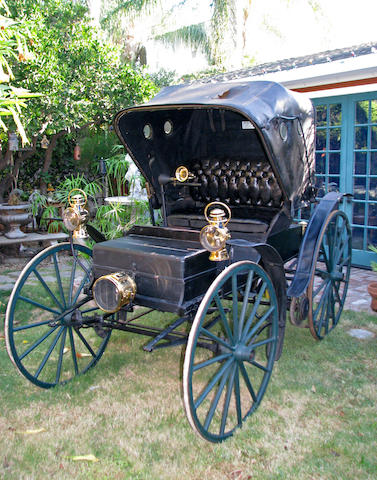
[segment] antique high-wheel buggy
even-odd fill
[[[187,343],[183,369],[183,392],[185,412],[193,429],[207,440],[215,442],[228,438],[260,404],[270,379],[274,363],[281,356],[287,309],[293,324],[309,326],[315,339],[323,339],[337,324],[344,305],[349,280],[351,257],[351,235],[347,218],[338,208],[343,195],[332,191],[315,203],[314,172],[314,110],[309,100],[271,81],[168,87],[147,104],[126,109],[117,115],[114,122],[116,132],[147,181],[152,222],[152,226],[134,226],[121,238],[106,241],[102,235],[86,223],[85,197],[81,192],[72,192],[71,205],[63,214],[64,221],[75,237],[85,236],[85,227],[95,242],[92,250],[72,240],[46,249],[30,261],[15,284],[6,313],[6,344],[11,359],[20,372],[36,385],[47,388],[62,383],[94,366],[102,356],[114,328],[148,336],[152,339],[143,347],[147,351]],[[139,323],[153,310],[177,314],[168,326]],[[314,206],[308,223],[294,220],[299,208],[310,205]],[[162,209],[163,226],[154,226],[154,209]]]

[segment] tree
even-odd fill
[[[8,0],[10,12],[14,18],[26,17],[30,24],[31,45],[32,57],[14,65],[14,71],[20,86],[33,91],[43,92],[43,96],[30,100],[25,123],[31,139],[31,150],[19,154],[19,163],[34,154],[39,144],[42,135],[46,135],[49,141],[41,171],[41,189],[45,189],[49,169],[58,139],[69,133],[75,135],[81,130],[90,126],[97,126],[112,120],[113,116],[120,108],[146,99],[154,92],[154,85],[142,74],[129,65],[121,63],[119,50],[107,43],[103,42],[88,18],[86,4],[80,0]]]
[[[121,42],[132,31],[135,19],[139,16],[154,14],[163,11],[159,24],[155,28],[155,32],[151,37],[168,45],[175,45],[181,42],[189,46],[194,50],[200,49],[204,52],[210,65],[216,65],[221,68],[235,52],[239,50],[241,57],[245,43],[245,31],[244,26],[251,7],[251,0],[213,0],[209,3],[211,7],[211,18],[209,22],[201,22],[190,25],[186,25],[169,31],[169,20],[177,15],[177,11],[190,0],[183,0],[171,3],[164,0],[114,0],[106,3],[105,12],[102,19],[102,24],[107,30],[112,32],[112,37],[117,41]],[[128,19],[126,30],[122,32],[121,13]],[[133,59],[136,59],[136,49],[140,49],[140,42],[135,40],[134,45]],[[128,41],[124,47],[129,50]],[[132,59],[132,52],[127,55]],[[170,3],[170,8],[165,7]]]

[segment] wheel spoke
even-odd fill
[[[51,290],[40,274],[37,270],[37,269],[32,270],[40,282],[47,292],[51,297],[57,306],[62,312],[63,308],[61,304]]]
[[[71,305],[72,299],[73,290],[76,271],[77,261],[75,257],[74,260],[72,267],[70,278],[69,292],[68,299],[68,304]]]
[[[209,409],[204,423],[204,427],[207,431],[209,427],[212,420],[219,401],[222,393],[224,389],[225,385],[230,374],[232,369],[231,368],[231,367],[226,370],[221,380],[217,391],[211,403],[210,409]]]
[[[47,321],[43,321],[32,324],[16,327],[13,328],[13,332],[16,332],[25,330],[49,324],[52,321],[50,320],[45,320]]]
[[[61,370],[62,366],[64,352],[65,342],[66,338],[67,328],[65,328],[62,335],[60,347],[58,362],[56,376],[55,383],[59,383],[61,374]]]
[[[253,278],[254,274],[254,271],[250,271],[248,275],[247,280],[246,286],[244,292],[244,297],[239,322],[239,333],[238,338],[239,340],[242,333],[243,327],[246,311],[248,304],[249,295]]]
[[[232,353],[227,353],[225,354],[219,355],[202,362],[198,364],[193,365],[193,372],[214,364],[214,363],[221,362],[232,356]]]
[[[40,338],[29,347],[23,354],[19,355],[19,360],[22,360],[28,355],[36,348],[54,332],[58,327],[58,325],[47,332]]]
[[[234,389],[236,405],[237,417],[238,426],[241,426],[242,422],[241,400],[240,388],[239,375],[239,366],[240,365],[236,364],[235,378],[234,385]]]
[[[202,334],[213,340],[219,344],[230,350],[234,350],[234,346],[233,346],[229,344],[219,337],[203,327],[200,330],[200,334]]]
[[[320,310],[321,305],[323,304],[327,295],[328,290],[330,285],[331,285],[331,282],[328,282],[326,286],[325,290],[322,295],[317,305],[316,304],[316,309],[313,316],[314,322]]]
[[[77,376],[79,372],[78,368],[76,352],[74,338],[72,328],[70,325],[69,330],[69,334],[71,349],[73,363],[74,365],[75,373]]]
[[[327,283],[328,279],[326,277],[320,284],[317,288],[313,293],[313,297],[314,299],[317,295],[323,288]]]
[[[38,378],[40,374],[56,345],[65,328],[67,328],[62,326],[50,346],[43,359],[36,372],[35,373],[35,378]]]
[[[63,301],[64,307],[68,306],[67,305],[66,302],[62,285],[61,277],[57,259],[56,252],[53,255],[53,259],[55,270],[58,286],[62,301]]]
[[[235,362],[232,367],[231,373],[229,378],[228,381],[227,390],[224,403],[220,428],[220,435],[223,435],[225,430],[228,414],[231,397],[233,389],[234,382],[235,376],[235,372],[237,368],[237,364]]]
[[[197,399],[194,405],[196,410],[198,408],[208,395],[213,388],[233,362],[233,358],[229,358],[224,364],[217,372],[212,378],[210,382],[209,382],[204,390],[201,394]]]
[[[245,367],[243,364],[244,363],[239,363],[239,367],[243,378],[251,396],[254,402],[258,401],[254,390],[251,383]]]
[[[267,319],[274,311],[275,310],[275,306],[271,306],[268,310],[254,326],[250,332],[246,336],[243,341],[243,343],[247,344],[256,333],[262,325]]]
[[[72,304],[74,304],[76,303],[79,296],[88,278],[88,273],[87,271],[84,275],[84,276],[77,291],[76,290],[75,296],[72,302]]]
[[[269,372],[272,371],[268,368],[267,368],[254,360],[250,360],[252,361],[249,361],[249,363],[262,370],[265,372]]]
[[[78,335],[82,342],[93,357],[94,359],[96,356],[96,355],[91,347],[88,343],[84,336],[81,333],[78,329],[75,329],[76,334]]]
[[[215,302],[220,313],[220,317],[222,321],[225,331],[231,343],[234,344],[234,341],[232,333],[226,315],[225,311],[221,302],[221,300],[217,293],[214,297]]]
[[[268,285],[264,282],[259,292],[256,300],[253,306],[253,308],[247,321],[241,336],[241,340],[244,344],[245,342],[245,337],[254,319],[259,306],[264,293]]]
[[[270,338],[260,341],[256,343],[251,343],[247,346],[253,347],[251,351],[254,350],[259,347],[273,342],[276,341],[276,337],[270,337]]]
[[[58,315],[60,314],[60,312],[44,305],[31,299],[30,298],[19,295],[18,298],[18,299],[28,303],[42,309],[50,312],[51,313]]]
[[[232,296],[233,318],[233,328],[234,338],[239,338],[238,325],[238,298],[237,279],[237,275],[235,272],[232,276]]]

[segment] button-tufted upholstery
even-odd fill
[[[240,206],[244,205],[255,206],[267,206],[280,207],[282,200],[282,193],[273,173],[270,165],[265,161],[252,161],[245,159],[229,159],[211,158],[194,161],[191,170],[195,177],[192,181],[200,183],[200,187],[191,187],[190,192],[193,199],[205,203],[216,200],[226,203],[230,206]]]
[[[194,201],[204,205],[213,201],[220,201],[226,203],[232,209],[232,219],[229,225],[230,231],[249,233],[266,233],[269,223],[266,217],[272,218],[273,214],[265,215],[266,209],[275,211],[282,205],[282,193],[270,165],[266,160],[253,159],[212,157],[193,161],[188,169],[196,176],[190,181],[201,185],[197,187],[190,187],[190,195]],[[168,217],[168,225],[198,229],[203,227],[206,223],[203,215],[195,214],[183,214],[176,211]],[[243,211],[242,218],[237,218],[237,212]],[[264,214],[260,217],[257,210],[263,210]]]

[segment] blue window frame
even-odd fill
[[[319,98],[313,100],[317,113],[316,168],[316,184],[326,192],[330,184],[335,184],[340,191],[353,194],[353,199],[342,207],[351,221],[353,242],[353,264],[357,265],[370,266],[371,259],[375,259],[375,254],[367,249],[370,244],[377,245],[377,91],[361,94],[335,97]]]

